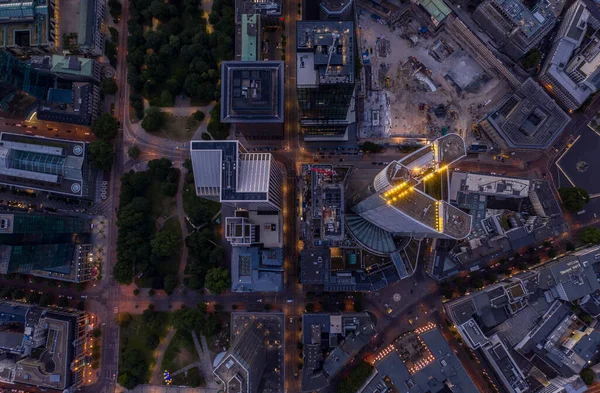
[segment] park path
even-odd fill
[[[171,376],[172,377],[173,377],[180,374],[185,372],[195,367],[199,368],[200,370],[200,362],[194,362],[170,374]]]
[[[206,337],[202,335],[200,339],[202,342],[202,347],[199,341],[196,332],[192,330],[192,335],[193,339],[200,361],[200,370],[204,376],[206,387],[209,389],[213,389],[218,388],[218,385],[215,381],[213,375],[213,367],[210,352],[206,341]]]
[[[151,384],[155,385],[159,385],[161,380],[162,362],[166,351],[177,330],[178,329],[171,328],[168,332],[164,340],[162,340],[158,346],[154,351],[154,353],[158,353],[157,359],[152,375],[151,380]]]
[[[178,285],[183,287],[184,276],[188,258],[188,250],[185,244],[185,240],[188,236],[188,229],[186,223],[186,217],[183,205],[183,189],[185,185],[185,169],[182,165],[180,168],[181,172],[179,177],[178,192],[176,198],[177,213],[182,235],[182,250],[178,274]]]

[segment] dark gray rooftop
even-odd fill
[[[331,260],[331,253],[329,248],[311,248],[302,250],[301,255],[301,282],[304,284],[323,284],[327,283],[330,272]]]
[[[222,63],[221,94],[221,121],[227,123],[282,123],[284,119],[284,61],[227,61]]]

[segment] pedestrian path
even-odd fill
[[[153,370],[152,376],[150,380],[152,384],[159,384],[161,380],[162,373],[162,369],[161,367],[165,352],[174,336],[177,330],[172,328],[168,332],[164,340],[160,342],[159,346],[155,349],[154,353],[158,353],[158,355],[155,366]]]
[[[199,341],[196,332],[192,330],[192,335],[195,346],[199,356],[200,362],[200,369],[204,377],[207,388],[213,388],[217,389],[218,385],[215,381],[213,375],[212,362],[205,336],[201,336],[202,346]]]
[[[196,367],[200,369],[200,362],[195,362],[193,363],[188,365],[170,374],[171,376],[172,377],[184,373],[189,370],[195,367]]]

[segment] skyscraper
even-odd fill
[[[349,126],[355,122],[353,97],[355,84],[355,67],[354,24],[350,21],[330,21],[297,21],[297,93],[301,118],[301,129],[306,140],[348,140]]]
[[[237,207],[255,211],[278,211],[282,209],[282,192],[283,182],[282,165],[275,161],[271,153],[250,153],[237,140],[226,140],[222,141],[191,141],[191,155],[196,193],[200,197],[217,201]]]
[[[444,190],[435,191],[445,183],[438,174],[445,170],[448,166],[466,155],[464,140],[456,134],[449,134],[416,151],[400,160],[391,162],[376,176],[372,182],[354,197],[352,210],[374,226],[390,233],[403,236],[461,239],[469,234],[471,227],[471,216],[441,199]],[[438,184],[434,183],[437,178]]]
[[[230,348],[217,366],[214,371],[214,375],[224,386],[225,391],[229,393],[257,393],[262,375],[264,371],[266,362],[266,336],[265,327],[257,320],[252,320],[236,335]]]

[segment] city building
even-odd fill
[[[225,220],[225,238],[235,247],[247,247],[259,244],[267,248],[283,248],[282,214],[272,215],[259,214],[255,211],[250,211],[238,209],[234,213],[234,217],[227,217]]]
[[[438,279],[444,279],[465,269],[478,269],[477,265],[486,263],[502,256],[510,256],[547,239],[559,235],[568,229],[562,211],[549,183],[545,180],[533,180],[488,174],[453,171],[450,176],[450,190],[448,199],[451,204],[470,214],[472,218],[472,230],[467,238],[468,242],[437,242],[433,259],[428,261],[427,269],[432,276]]]
[[[507,391],[513,392],[538,391],[544,386],[544,392],[579,391],[585,386],[579,378],[580,371],[599,360],[600,333],[579,319],[572,309],[573,302],[581,301],[598,290],[599,286],[596,276],[600,266],[600,247],[596,246],[576,251],[533,270],[520,272],[500,282],[452,301],[445,304],[446,312],[469,347],[480,352],[490,364]]]
[[[84,383],[87,362],[84,349],[88,330],[86,313],[74,310],[64,311],[29,305],[22,303],[0,302],[0,382],[35,386],[42,390],[49,389],[64,391],[75,390]]]
[[[92,229],[90,220],[75,217],[51,215],[0,212],[0,274],[18,273],[71,282],[83,282],[91,280],[94,268],[90,240],[90,236]]]
[[[0,184],[6,185],[27,191],[34,190],[71,197],[95,200],[97,174],[87,156],[87,144],[83,142],[78,142],[53,138],[48,138],[6,133],[0,133]]]
[[[354,0],[321,0],[319,4],[320,10],[320,20],[350,20],[350,21],[354,19]]]
[[[418,0],[417,4],[421,5],[428,14],[434,26],[438,27],[452,12],[451,10],[443,0]]]
[[[19,0],[10,0],[2,4],[4,5],[0,13],[0,48],[11,52],[18,55],[23,55],[33,53],[38,53],[51,52],[58,49],[60,37],[57,17],[58,15],[58,6],[54,0],[42,0],[35,2],[26,2]]]
[[[555,24],[564,4],[564,0],[553,0],[541,2],[526,2],[518,0],[486,0],[477,6],[472,16],[473,20],[495,40],[499,48],[513,60],[517,60],[539,44],[542,39],[548,34]]]
[[[375,355],[374,366],[375,370],[366,384],[357,393],[377,393],[386,391],[390,383],[395,391],[415,393],[419,392],[440,393],[452,392],[469,393],[476,393],[480,392],[471,379],[462,364],[437,327],[430,323],[401,336],[388,346]]]
[[[241,55],[241,61],[256,61],[262,59],[262,47],[261,36],[262,32],[260,15],[256,14],[242,14],[241,46],[242,50]]]
[[[39,72],[30,62],[21,61],[6,51],[0,51],[0,93],[3,99],[0,103],[0,111],[22,118],[28,115],[35,103],[36,99],[45,99],[48,90],[53,84],[53,78],[48,74]]]
[[[101,0],[81,0],[79,3],[79,22],[77,38],[77,49],[87,55],[96,56],[102,56],[104,52],[105,37],[103,31],[106,3]]]
[[[94,82],[99,83],[101,79],[101,66],[96,60],[89,58],[72,56],[50,55],[40,55],[38,56],[32,56],[30,60],[31,67],[42,73],[48,73],[61,79],[73,81],[88,82]]]
[[[72,82],[72,89],[50,88],[45,100],[40,100],[37,109],[37,118],[41,120],[86,126],[90,126],[93,122],[98,114],[101,100],[99,87],[90,83],[84,82]]]
[[[214,376],[226,392],[253,393],[275,389],[272,391],[283,391],[283,381],[279,372],[283,367],[283,348],[281,344],[283,340],[284,315],[280,313],[257,313],[235,312],[231,314],[231,346],[227,352],[217,355],[214,362]]]
[[[555,102],[533,79],[528,78],[516,91],[505,96],[482,120],[479,125],[487,135],[500,150],[528,150],[532,149],[539,150],[546,149],[552,145],[570,121],[570,117]]]
[[[350,126],[355,125],[354,93],[355,81],[355,65],[354,23],[350,21],[331,21],[298,21],[296,26],[297,78],[297,93],[300,111],[301,131],[306,141],[341,140],[348,140],[350,132]]]
[[[450,165],[466,155],[466,150],[463,139],[456,134],[449,134],[438,139],[403,158],[392,162],[376,175],[372,183],[354,196],[351,202],[351,210],[369,223],[372,231],[363,231],[363,237],[368,237],[374,231],[382,230],[388,233],[407,237],[422,238],[428,237],[435,238],[460,239],[467,237],[471,230],[471,216],[441,199],[443,191],[434,196],[428,195],[437,188],[436,181],[442,189],[442,174]],[[352,220],[348,226],[357,241],[363,245],[368,242],[356,236],[360,233],[357,229],[361,220]]]
[[[597,30],[600,26],[597,13],[588,8],[597,6],[580,0],[570,6],[563,18],[550,52],[546,55],[546,59],[538,77],[540,82],[565,110],[572,111],[578,108],[594,93],[600,88],[600,34]]]
[[[283,290],[283,265],[284,261],[282,248],[265,248],[258,245],[251,246],[232,247],[231,258],[231,269],[232,291],[237,292],[278,292]]]
[[[283,139],[284,107],[284,61],[256,61],[258,53],[260,60],[260,49],[261,41],[259,36],[243,42],[242,47],[242,57],[253,61],[227,61],[222,63],[221,94],[221,122],[234,124],[236,134],[240,134],[249,139]],[[246,22],[246,29],[250,29],[253,24]],[[257,26],[254,26],[252,31],[256,30]]]
[[[333,314],[303,314],[302,321],[302,337],[304,362],[301,380],[303,392],[310,392],[325,388],[331,381],[360,350],[376,335],[375,324],[368,313],[337,313]]]
[[[282,14],[283,4],[282,0],[236,0],[235,4],[236,13],[235,15],[236,25],[241,26],[243,15],[250,15],[255,14],[259,16],[261,21],[261,25],[266,28],[271,30],[279,28],[283,26],[284,19]]]
[[[282,210],[283,190],[283,167],[275,161],[271,153],[250,153],[237,140],[225,140],[223,141],[192,141],[190,147],[196,194],[201,197],[251,211],[269,211],[276,212]]]

